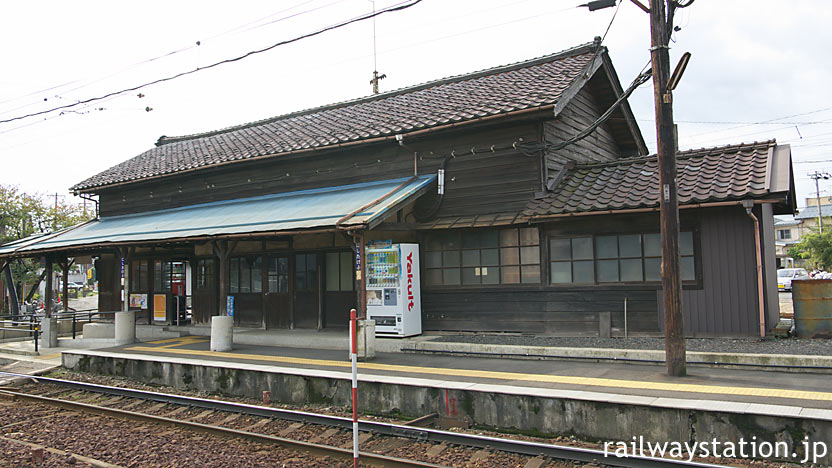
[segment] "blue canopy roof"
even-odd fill
[[[250,198],[228,200],[163,210],[100,218],[50,235],[44,235],[26,242],[17,241],[0,247],[0,256],[10,256],[45,251],[79,248],[108,244],[143,243],[248,233],[278,233],[284,231],[323,228],[335,229],[337,221],[343,227],[373,227],[403,204],[424,193],[436,175],[421,176],[269,195]]]

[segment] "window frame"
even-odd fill
[[[423,289],[479,289],[492,288],[509,289],[513,288],[530,289],[545,286],[545,277],[542,260],[545,248],[543,244],[544,234],[539,226],[516,225],[510,226],[440,230],[428,234],[422,239],[420,252],[423,277],[421,283]],[[496,237],[496,245],[466,247],[464,235],[468,233],[485,233],[492,232]],[[459,282],[455,284],[432,284],[429,279],[432,271],[442,272],[444,282],[444,270],[455,270],[459,270]],[[476,269],[495,268],[498,272],[497,283],[482,283],[482,274],[476,276]],[[431,250],[430,245],[435,242],[442,242],[440,236],[454,235],[455,247],[450,249],[441,246],[439,250]],[[518,281],[510,283],[503,282],[503,268],[517,268]],[[537,263],[523,262],[523,248],[537,248]],[[482,265],[482,252],[495,250],[497,256],[496,265]],[[537,239],[535,244],[523,244],[521,230],[536,230]],[[537,266],[537,280],[533,282],[523,282],[524,266],[530,270]],[[517,245],[504,245],[503,232],[517,231]],[[446,252],[458,252],[458,266],[444,266]],[[465,265],[465,252],[479,252],[478,265]],[[517,262],[505,262],[503,249],[515,249],[517,254]],[[465,283],[466,269],[475,269],[475,277],[481,278],[479,283]],[[440,256],[439,266],[432,266],[428,259],[431,254]],[[430,236],[437,236],[433,240]]]
[[[648,255],[644,252],[644,235],[661,234],[653,230],[645,230],[610,232],[584,232],[573,231],[553,233],[549,232],[546,236],[546,262],[547,273],[545,287],[561,289],[607,289],[626,288],[661,289],[661,280],[653,281],[646,280],[638,281],[620,281],[620,260],[631,258],[618,256],[614,259],[619,261],[619,281],[613,282],[599,282],[597,264],[598,260],[596,242],[597,237],[614,236],[618,239],[620,236],[641,235],[641,255],[642,277],[646,278],[646,270],[644,260],[652,258],[661,258],[660,256]],[[590,283],[552,283],[551,264],[559,261],[570,262],[575,260],[552,260],[549,248],[552,239],[564,239],[587,238],[592,238],[593,266],[594,281]],[[681,226],[680,232],[690,232],[692,237],[692,254],[679,256],[694,258],[694,278],[681,281],[684,289],[699,289],[703,288],[702,277],[702,254],[700,240],[700,233],[698,227]]]
[[[230,257],[228,267],[229,283],[228,294],[264,294],[263,283],[264,255],[260,254],[242,255]],[[247,285],[246,290],[243,290],[245,285]],[[255,272],[259,272],[259,274],[255,276]],[[245,278],[247,282],[242,282]]]

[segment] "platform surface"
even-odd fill
[[[832,419],[832,379],[829,375],[797,374],[762,371],[690,367],[686,378],[670,378],[663,373],[664,368],[650,365],[539,360],[516,360],[393,353],[379,353],[373,361],[359,363],[359,376],[374,381],[411,384],[417,379],[456,385],[474,384],[499,386],[499,390],[533,394],[535,389],[549,395],[575,396],[603,400],[664,405],[663,400],[695,402],[700,406],[729,408],[734,403],[747,407],[751,405],[762,411],[793,411],[797,408],[819,410],[813,413]],[[236,344],[232,352],[213,352],[209,350],[209,337],[187,336],[96,350],[91,352],[126,354],[152,360],[189,360],[206,364],[262,368],[271,367],[288,373],[294,369],[305,375],[342,373],[346,375],[351,371],[347,351]]]

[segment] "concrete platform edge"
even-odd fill
[[[781,413],[786,412],[796,417],[823,420],[832,422],[832,410],[828,410],[779,405],[762,405],[754,403],[732,402],[727,408],[722,401],[654,397],[575,390],[550,389],[531,387],[487,384],[419,378],[365,374],[359,372],[359,382],[427,387],[441,389],[450,388],[473,391],[589,401],[601,401],[612,404],[637,405],[678,409],[688,409],[765,416],[771,416],[774,408]],[[65,368],[72,369],[76,367],[80,356],[92,356],[110,359],[116,359],[209,367],[308,377],[316,377],[341,380],[349,382],[352,374],[346,372],[274,366],[255,364],[162,356],[142,355],[90,350],[62,351],[62,363]]]
[[[604,348],[576,348],[506,345],[448,342],[423,341],[410,343],[409,350],[406,346],[402,352],[445,352],[457,354],[481,355],[485,353],[496,357],[500,355],[532,359],[572,359],[627,360],[664,361],[665,353],[660,350],[639,350]],[[755,354],[692,352],[686,354],[689,365],[708,365],[713,362],[715,367],[724,367],[734,365],[738,367],[753,366],[788,372],[790,367],[796,372],[832,373],[832,356],[779,355],[775,354]]]
[[[364,413],[412,418],[435,412],[444,416],[465,419],[477,427],[499,430],[520,431],[540,435],[573,435],[584,440],[607,441],[629,441],[632,435],[657,442],[735,440],[739,437],[750,440],[788,443],[790,452],[801,453],[804,436],[813,441],[832,441],[832,411],[788,406],[638,396],[435,380],[419,378],[360,374],[358,408]],[[344,372],[268,366],[264,365],[97,351],[64,351],[61,356],[64,367],[75,370],[128,377],[149,383],[260,399],[264,390],[271,391],[272,401],[293,404],[319,404],[347,407],[351,401],[350,375]],[[832,463],[832,455],[826,455],[820,463]]]

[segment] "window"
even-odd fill
[[[449,231],[430,235],[426,243],[425,260],[426,284],[431,285],[464,285],[540,283],[540,254],[538,228],[512,228],[500,230]]]
[[[657,282],[661,280],[661,240],[658,232],[648,234],[633,234],[586,236],[550,239],[550,283],[555,284],[592,284],[646,282]],[[680,232],[680,249],[682,281],[692,281],[696,280],[694,256],[693,232]]]
[[[158,260],[154,260],[154,286],[153,290],[156,292],[167,292],[171,291],[171,281],[170,277],[171,271],[171,262]]]
[[[295,286],[296,290],[307,291],[318,291],[318,258],[317,254],[295,254]]]
[[[258,293],[262,292],[262,257],[256,256],[254,257],[239,257],[231,258],[229,262],[230,266],[229,277],[230,286],[229,293]]]
[[[129,279],[130,283],[130,291],[148,291],[150,285],[149,282],[149,264],[148,260],[135,260],[131,262],[130,277]]]
[[[197,269],[196,273],[197,279],[197,289],[201,290],[212,289],[216,287],[214,272],[214,260],[210,259],[201,259],[197,261]]]
[[[326,291],[334,292],[335,291],[354,291],[353,269],[353,256],[352,252],[330,252],[326,254]]]
[[[780,229],[778,230],[777,231],[777,236],[778,240],[787,240],[791,239],[791,229]]]
[[[270,257],[268,263],[268,291],[272,293],[288,293],[289,260],[288,257]]]

